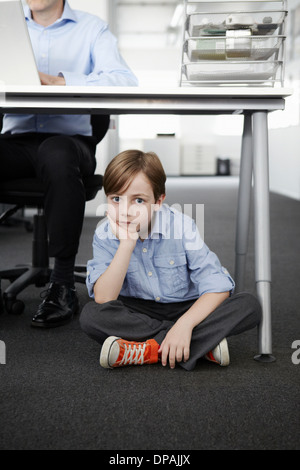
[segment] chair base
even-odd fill
[[[0,270],[0,313],[5,309],[10,313],[21,313],[24,309],[24,305],[22,301],[17,299],[17,295],[28,286],[33,284],[39,287],[45,286],[50,280],[52,270],[49,266],[48,245],[48,239],[47,230],[43,208],[44,204],[44,189],[43,184],[38,178],[23,178],[9,181],[1,181],[0,190],[0,198],[1,204],[12,205],[2,214],[0,214],[0,224],[5,223],[21,209],[25,207],[33,207],[37,208],[38,212],[33,218],[33,222],[25,220],[25,227],[27,231],[33,232],[32,251],[32,264],[8,269]],[[83,177],[83,184],[85,191],[85,200],[89,201],[95,198],[98,192],[102,187],[103,179],[102,175],[96,174]],[[94,115],[91,119],[95,141],[100,142],[106,133],[109,126],[110,117],[107,115]],[[76,266],[74,274],[75,282],[85,283],[86,279],[86,266]],[[11,283],[2,296],[1,291],[1,279],[8,279]]]
[[[3,302],[0,301],[0,311],[5,309],[8,313],[15,314],[21,314],[24,310],[24,304],[21,300],[17,299],[17,295],[29,285],[34,285],[37,287],[43,287],[48,283],[49,283],[52,270],[50,267],[35,267],[28,265],[22,265],[8,270],[4,270],[0,272],[1,279],[7,279],[11,281],[11,283],[3,293]],[[86,278],[86,265],[77,265],[75,267],[74,278],[75,282],[85,284]],[[0,297],[1,295],[1,285],[0,287]]]
[[[28,265],[26,266],[22,266],[7,270],[1,271],[0,275],[2,279],[8,279],[13,282],[6,289],[3,294],[3,301],[5,309],[8,313],[19,314],[23,313],[24,307],[23,302],[17,299],[17,295],[28,286],[33,284],[37,287],[44,287],[50,278],[51,269],[46,267],[33,267]]]
[[[48,245],[47,233],[45,219],[42,209],[33,219],[33,230],[32,253],[32,264],[21,265],[13,268],[0,271],[0,279],[8,279],[11,283],[6,289],[3,294],[3,302],[0,302],[0,311],[5,308],[8,313],[21,314],[24,309],[24,303],[17,299],[17,295],[29,285],[34,285],[37,287],[44,287],[50,280],[52,270],[49,266]],[[86,266],[76,266],[74,276],[76,282],[85,283],[86,273]]]

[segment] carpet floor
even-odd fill
[[[291,450],[300,448],[300,403],[299,399],[300,367],[292,357],[300,359],[300,355],[292,347],[293,342],[300,339],[300,262],[299,251],[300,229],[300,202],[275,194],[271,194],[273,352],[277,360],[270,364],[257,363],[253,358],[257,351],[257,332],[253,330],[228,340],[232,364],[225,369],[201,359],[193,372],[186,372],[178,366],[173,370],[156,365],[105,370],[99,366],[99,346],[81,331],[78,317],[63,327],[42,331],[30,327],[31,318],[41,300],[39,295],[43,289],[30,286],[19,295],[26,305],[24,313],[18,317],[4,312],[0,317],[0,338],[6,345],[6,364],[0,364],[0,450],[7,450],[157,450],[181,451],[212,450]],[[235,222],[237,199],[237,181],[220,180],[216,187],[213,179],[185,179],[169,178],[167,203],[204,204],[205,241],[232,274],[234,270]],[[0,227],[0,255],[1,267],[30,261],[31,235],[21,227]],[[77,261],[84,264],[92,255],[91,242],[97,219],[90,217],[85,219]],[[250,229],[247,268],[246,290],[255,294],[253,240],[253,225]],[[78,283],[77,288],[81,306],[89,300],[85,286]],[[9,282],[2,280],[2,290]]]

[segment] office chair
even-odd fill
[[[8,279],[11,283],[3,294],[3,304],[1,297],[0,302],[0,311],[4,306],[8,313],[21,314],[24,309],[24,304],[21,300],[17,299],[17,295],[28,286],[33,284],[37,287],[43,287],[50,281],[51,268],[49,267],[48,244],[48,238],[43,207],[44,197],[43,188],[40,182],[37,178],[23,178],[0,183],[0,203],[14,205],[0,216],[0,223],[12,215],[21,208],[28,207],[33,207],[37,208],[37,213],[33,218],[32,265],[22,265],[9,269],[0,269],[0,284],[2,279]],[[103,139],[109,127],[110,115],[91,115],[91,123],[93,131],[93,136],[98,144]],[[102,187],[103,175],[96,174],[91,176],[85,177],[83,179],[86,195],[86,202],[95,198],[98,192]],[[86,273],[85,275],[86,265],[76,265],[74,274],[75,282],[85,283]],[[0,130],[2,126],[2,116],[0,122]],[[1,284],[0,286],[0,297],[1,295]]]

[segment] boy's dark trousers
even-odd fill
[[[81,326],[87,335],[102,344],[108,336],[115,336],[132,341],[143,341],[153,338],[160,344],[179,317],[183,315],[193,304],[195,300],[172,303],[159,303],[154,301],[120,296],[117,300],[101,304],[90,302],[83,308],[80,319]],[[202,322],[193,329],[190,350],[190,357],[188,361],[179,363],[185,370],[191,370],[195,367],[197,360],[215,347],[223,338],[241,333],[258,325],[261,317],[261,307],[256,297],[247,293],[238,293],[227,299]]]

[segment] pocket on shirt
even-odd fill
[[[153,261],[157,274],[159,278],[160,285],[164,295],[172,295],[176,294],[176,298],[177,296],[183,297],[188,290],[189,286],[189,275],[187,266],[187,262],[185,253],[177,253],[175,254],[171,254],[165,257],[155,256]]]

